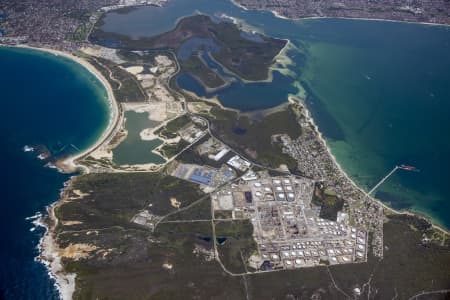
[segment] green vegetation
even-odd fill
[[[195,184],[172,177],[153,173],[128,173],[116,174],[89,174],[77,177],[73,185],[73,190],[79,190],[88,195],[78,201],[71,201],[57,209],[56,214],[59,219],[72,221],[76,220],[83,223],[70,226],[70,230],[79,230],[117,226],[128,226],[131,219],[139,210],[146,209],[157,215],[163,215],[175,210],[171,205],[170,198],[175,197],[181,204],[181,208],[186,206],[202,197],[202,193]],[[67,230],[64,225],[60,225],[58,230]],[[78,197],[72,191],[69,196]]]
[[[190,144],[189,143],[183,140],[180,140],[178,143],[174,144],[165,144],[161,149],[162,152],[165,157],[170,158],[174,156],[180,152],[186,147]]]
[[[405,214],[397,215],[399,214],[394,214],[389,216],[390,219],[397,222],[404,222],[410,224],[410,227],[417,231],[421,233],[424,240],[426,246],[435,248],[448,249],[450,248],[450,236],[442,231],[435,228],[432,225],[426,218],[418,216]]]
[[[450,266],[450,247],[444,248],[432,246],[421,243],[423,232],[417,229],[414,224],[418,221],[417,217],[406,217],[402,215],[396,215],[388,217],[388,221],[384,226],[384,242],[385,246],[384,255],[384,259],[380,261],[370,256],[368,264],[341,266],[343,268],[333,267],[332,272],[337,284],[348,285],[348,282],[360,282],[360,287],[372,275],[371,287],[377,287],[377,298],[382,299],[390,299],[397,294],[399,299],[407,299],[423,290],[438,290],[449,284],[450,280],[450,274],[448,270]]]
[[[227,299],[244,299],[244,289],[239,279],[225,275],[214,261],[207,261],[203,253],[193,254],[194,249],[203,249],[210,252],[212,244],[201,240],[199,236],[209,236],[211,232],[210,224],[196,223],[186,223],[184,224],[161,224],[158,231],[153,235],[147,232],[139,232],[127,230],[125,236],[118,231],[110,233],[104,246],[115,248],[104,259],[100,256],[85,260],[66,263],[67,268],[77,271],[77,289],[74,295],[74,299]],[[123,248],[116,248],[118,238],[123,244]],[[227,290],[216,286],[218,282],[227,286]],[[171,267],[165,269],[164,264]],[[157,242],[151,241],[157,238]],[[99,235],[104,235],[103,231]]]
[[[154,133],[159,135],[160,137],[168,139],[176,138],[178,136],[176,132],[172,132],[168,130],[163,126],[154,132]]]
[[[215,223],[216,237],[225,240],[221,243],[216,241],[221,261],[229,271],[236,273],[241,273],[246,271],[246,263],[248,259],[257,249],[256,243],[253,238],[253,226],[249,220],[244,220],[242,221],[216,221]]]
[[[183,43],[193,37],[210,38],[220,47],[219,51],[211,53],[214,59],[239,76],[247,80],[262,80],[267,78],[269,69],[273,62],[274,58],[281,50],[285,46],[286,41],[265,36],[261,36],[262,42],[258,42],[252,41],[241,36],[240,31],[235,24],[224,22],[217,23],[213,22],[209,16],[199,15],[195,15],[180,20],[175,29],[154,37],[146,38],[133,39],[127,36],[114,33],[105,32],[101,30],[101,20],[94,29],[89,38],[91,42],[101,44],[105,41],[115,40],[120,41],[120,48],[125,49],[142,50],[159,49],[161,50],[168,49],[177,51]],[[195,73],[202,72],[204,68],[197,62],[194,64],[187,63],[188,70]],[[210,78],[214,80],[212,86],[218,84],[218,78]],[[205,75],[201,75],[200,79],[206,79]],[[208,73],[213,72],[209,69]],[[209,86],[207,82],[204,83]]]
[[[154,66],[154,60],[156,56],[161,55],[169,56],[172,59],[174,59],[174,54],[170,51],[162,50],[154,49],[156,50],[151,49],[139,52],[139,54],[130,50],[121,49],[117,49],[116,54],[121,58],[127,62],[131,64],[137,64],[152,67]]]
[[[210,219],[210,202],[208,197],[185,210],[170,216],[169,220],[187,220],[181,223],[160,223],[154,233],[139,225],[129,222],[129,217],[146,207],[162,214],[175,210],[167,200],[174,195],[183,207],[201,198],[202,194],[191,184],[164,175],[143,173],[124,174],[90,174],[77,177],[67,195],[75,198],[62,204],[56,214],[60,218],[57,240],[59,246],[65,247],[71,244],[86,243],[97,247],[88,257],[77,260],[65,258],[62,262],[66,270],[77,273],[75,299],[245,299],[246,290],[250,299],[282,299],[299,298],[342,299],[351,298],[355,286],[361,289],[361,298],[368,298],[368,290],[366,283],[370,282],[370,299],[407,299],[423,291],[447,289],[450,281],[450,249],[448,244],[438,245],[422,241],[424,236],[435,232],[428,223],[414,216],[398,215],[389,216],[384,228],[384,258],[380,260],[369,255],[367,263],[310,268],[237,277],[227,275],[212,257],[212,228],[210,222],[187,222],[192,219],[205,220]],[[216,236],[222,238],[217,245],[221,260],[229,270],[236,272],[245,271],[242,256],[245,261],[255,248],[252,236],[252,224],[248,221],[215,222]],[[67,221],[82,221],[77,225],[61,225]],[[87,195],[79,200],[75,189]]]
[[[185,114],[170,121],[166,124],[155,131],[155,135],[156,134],[164,138],[170,139],[175,138],[179,135],[178,134],[177,132],[186,126],[191,123],[191,118],[187,115]],[[167,148],[169,152],[173,150],[173,146],[170,146]]]
[[[176,132],[178,131],[187,125],[191,122],[191,120],[189,116],[185,114],[175,119],[168,122],[165,126],[166,129],[171,132]]]
[[[98,165],[106,168],[115,167],[117,166],[112,161],[107,158],[105,158],[97,159],[91,156],[87,156],[89,157],[84,158],[82,162],[83,162],[83,165],[90,166],[94,165]]]
[[[168,217],[166,220],[170,221],[177,220],[207,220],[211,219],[211,201],[209,197],[205,197],[204,199],[191,206],[185,210],[183,210],[179,212]]]
[[[67,37],[69,40],[80,41],[85,41],[88,36],[91,26],[91,24],[86,24],[82,23],[84,24],[79,25],[73,33],[69,34],[69,36]]]
[[[297,169],[297,163],[295,159],[288,155],[283,153],[280,143],[272,139],[273,135],[285,133],[293,139],[297,138],[301,133],[301,127],[297,120],[297,114],[293,111],[297,109],[290,105],[286,109],[269,114],[261,119],[253,120],[245,115],[240,115],[235,112],[221,109],[217,107],[213,107],[211,111],[212,117],[205,115],[210,120],[213,133],[224,142],[240,152],[244,155],[266,166],[274,168],[278,168],[280,164],[286,164],[290,170],[295,172]]]
[[[65,13],[65,16],[68,17],[84,22],[88,22],[89,21],[92,14],[93,14],[90,10],[86,9],[78,9],[76,10],[71,10],[67,13]]]
[[[204,85],[208,88],[214,89],[222,86],[226,84],[226,83],[222,77],[214,71],[209,68],[198,56],[194,55],[188,59],[184,61],[180,61],[181,68],[186,72],[190,73],[192,75]]]
[[[314,204],[321,207],[320,214],[320,218],[336,221],[338,212],[341,211],[344,205],[344,200],[337,196],[335,192],[325,188],[322,184],[317,184],[315,188],[314,194],[312,202]]]
[[[211,250],[212,243],[201,240],[199,236],[211,236],[211,223],[161,224],[153,235],[149,230],[131,222],[129,218],[144,207],[155,213],[163,214],[174,210],[169,203],[169,197],[176,197],[185,206],[201,197],[202,193],[192,184],[170,177],[157,174],[136,173],[134,174],[96,174],[79,176],[74,180],[72,189],[67,192],[69,196],[76,197],[79,192],[87,194],[81,199],[74,199],[65,203],[57,210],[59,221],[57,242],[63,248],[73,244],[86,243],[96,246],[96,250],[91,252],[89,258],[79,260],[63,259],[63,265],[68,272],[77,272],[75,299],[137,299],[181,298],[185,297],[205,299],[214,298],[223,298],[229,295],[237,299],[243,298],[243,289],[238,279],[226,277],[214,261],[207,261],[204,253],[193,254],[194,249],[203,249],[207,252]],[[202,211],[206,214],[210,211],[208,197],[180,214],[186,217],[193,217]],[[214,282],[224,282],[234,290],[230,292],[212,288]],[[66,221],[81,221],[79,225],[61,225]],[[164,268],[164,263],[173,268]]]
[[[103,76],[107,79],[113,89],[114,95],[117,101],[122,102],[144,102],[147,98],[146,94],[142,89],[140,84],[134,76],[123,69],[119,66],[108,60],[100,58],[88,57],[89,62],[97,69],[101,72]]]
[[[342,265],[312,268],[292,271],[270,273],[259,276],[252,276],[248,277],[250,292],[254,299],[285,299],[288,294],[298,298],[343,299],[353,298],[353,289],[357,287],[361,289],[360,299],[407,299],[423,291],[447,289],[450,281],[450,274],[448,270],[450,266],[450,247],[445,250],[426,246],[421,243],[421,237],[423,233],[410,227],[416,222],[415,217],[409,218],[397,215],[392,217],[385,224],[384,233],[385,245],[384,258],[381,260],[369,255],[367,263]],[[445,299],[448,294],[440,294],[438,299]],[[337,290],[331,280],[330,273],[336,285],[342,292]],[[370,281],[370,289],[366,285]],[[266,289],[269,284],[271,289]]]
[[[232,219],[232,211],[230,210],[215,210],[214,215],[215,219]]]
[[[203,143],[209,139],[211,135],[207,134],[194,144],[194,145],[187,149],[176,158],[184,163],[191,164],[203,165],[207,165],[216,168],[221,168],[222,164],[234,155],[234,153],[230,151],[229,153],[224,156],[221,160],[217,161],[210,159],[207,154],[201,155],[195,150],[197,146]]]

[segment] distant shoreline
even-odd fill
[[[47,48],[32,47],[27,45],[0,45],[0,47],[22,48],[50,53],[54,55],[63,57],[81,65],[98,79],[104,87],[107,92],[107,98],[110,108],[110,116],[107,127],[93,145],[75,155],[69,157],[60,163],[64,170],[71,171],[82,168],[89,173],[89,169],[77,163],[78,160],[88,155],[102,145],[103,145],[114,130],[120,120],[119,115],[120,110],[119,105],[114,96],[112,88],[107,80],[97,69],[84,59],[65,52],[60,51]],[[58,220],[54,212],[55,208],[64,203],[64,191],[60,198],[48,208],[48,212],[51,226],[49,225],[47,231],[41,241],[41,246],[40,253],[47,262],[46,266],[55,277],[59,287],[60,296],[64,299],[70,299],[75,289],[75,278],[74,274],[65,274],[60,263],[61,258],[57,250],[58,246],[53,236],[56,225]],[[434,221],[431,217],[422,215],[419,213],[408,211],[399,211],[390,207],[381,201],[369,196],[374,201],[378,203],[389,212],[401,215],[407,215],[418,216],[425,219],[431,223],[433,228],[448,234],[449,230],[433,223]],[[339,170],[349,181],[366,194],[364,190],[353,181],[341,167],[336,160],[324,138],[319,130],[305,105],[302,102],[302,105],[308,113],[307,118],[313,125],[319,138],[324,144],[333,161]],[[401,21],[378,19],[350,18],[318,17],[299,18],[298,20],[309,19],[348,19],[405,23],[417,24],[448,27],[450,25],[440,24]],[[223,109],[230,109],[222,106],[218,99],[212,101]],[[283,55],[285,48],[289,43],[286,44],[276,57]],[[275,16],[280,18],[289,19],[285,17],[277,15],[277,13],[272,11]],[[273,70],[269,70],[269,76],[272,75]],[[232,2],[237,5],[234,0]]]
[[[397,20],[377,18],[352,17],[344,17],[322,16],[301,17],[299,18],[290,18],[282,15],[278,12],[274,10],[266,9],[250,9],[242,5],[235,0],[230,0],[234,5],[246,11],[253,10],[265,11],[270,12],[276,17],[282,19],[299,21],[303,20],[314,19],[333,19],[356,20],[374,21],[381,22],[389,22],[398,23],[415,24],[437,26],[450,27],[450,24],[435,23],[427,22],[411,21]]]
[[[373,201],[376,202],[389,212],[400,215],[408,215],[426,219],[432,226],[434,228],[446,234],[450,234],[450,229],[447,229],[437,224],[435,224],[435,220],[429,216],[422,214],[418,212],[412,211],[407,210],[403,211],[398,210],[391,207],[387,204],[378,199],[367,194],[368,193],[356,183],[343,169],[333,154],[326,140],[320,131],[317,125],[312,117],[310,112],[304,101],[294,96],[289,96],[289,102],[299,103],[304,111],[306,112],[305,116],[307,120],[313,127],[316,133],[318,138],[324,145],[328,153],[328,154],[339,171],[349,182]]]

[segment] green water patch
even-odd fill
[[[246,84],[235,83],[217,93],[219,100],[226,106],[246,111],[270,107],[286,101],[288,94],[308,94],[307,104],[320,130],[328,141],[332,151],[343,168],[357,183],[368,189],[372,187],[397,164],[411,164],[422,170],[418,173],[398,172],[380,187],[377,197],[395,207],[420,211],[434,218],[446,227],[450,226],[449,210],[450,178],[446,171],[450,166],[450,140],[445,137],[450,130],[450,72],[449,27],[360,20],[327,19],[291,20],[276,18],[272,13],[240,9],[227,0],[206,1],[172,0],[170,9],[146,8],[137,9],[127,15],[107,14],[101,30],[134,37],[150,37],[174,28],[178,18],[194,14],[201,6],[201,13],[211,15],[223,12],[269,36],[291,40],[291,49],[278,58],[275,64],[274,80],[270,83]],[[202,95],[207,93],[193,78],[181,77],[176,80],[180,87]]]
[[[127,111],[125,114],[126,121],[125,126],[128,134],[126,138],[118,147],[113,150],[113,160],[115,164],[124,165],[146,164],[148,163],[161,164],[165,162],[164,158],[152,152],[152,150],[164,143],[159,139],[147,141],[141,140],[140,133],[143,129],[155,127],[160,123],[158,122],[149,120],[147,112],[143,113],[139,113],[132,111]]]
[[[321,130],[326,137],[333,153],[345,171],[361,186],[369,190],[396,165],[405,164],[416,166],[421,172],[410,172],[399,170],[383,184],[375,194],[377,198],[398,209],[414,210],[432,217],[434,221],[448,227],[450,220],[447,215],[450,207],[447,169],[449,165],[450,141],[443,136],[450,130],[448,118],[450,111],[450,72],[448,30],[408,24],[392,24],[367,22],[363,24],[366,29],[372,28],[376,31],[362,31],[349,23],[342,27],[352,31],[351,37],[335,28],[335,36],[307,42],[307,59],[301,77],[309,95],[307,103]],[[330,135],[326,128],[340,128],[341,135]]]

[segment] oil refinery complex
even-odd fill
[[[243,179],[211,195],[214,212],[231,211],[232,219],[250,219],[254,229],[254,237],[259,251],[250,258],[249,265],[255,269],[268,270],[279,268],[293,268],[314,266],[320,264],[339,264],[365,261],[367,254],[367,233],[363,230],[348,225],[348,216],[344,213],[340,213],[336,222],[319,218],[320,208],[311,204],[315,187],[314,181],[306,178],[294,176],[271,177],[266,171],[256,172],[256,179],[248,180]]]

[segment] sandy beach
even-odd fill
[[[301,99],[299,99],[293,96],[289,96],[289,102],[299,103],[301,106],[307,120],[313,127],[320,141],[325,145],[326,151],[341,174],[343,176],[356,188],[363,193],[369,198],[373,201],[377,202],[380,205],[386,210],[391,213],[398,214],[410,215],[425,218],[432,224],[433,228],[445,233],[450,234],[450,232],[444,228],[438,225],[434,224],[430,218],[426,216],[423,216],[417,213],[409,211],[400,211],[388,206],[388,205],[377,199],[367,194],[367,192],[356,184],[348,175],[343,169],[336,159],[326,141],[315,122],[306,106]]]
[[[355,20],[363,20],[368,21],[387,22],[398,23],[413,24],[417,24],[433,26],[440,26],[449,27],[450,25],[444,24],[433,23],[425,22],[403,21],[397,20],[384,19],[376,18],[359,18],[353,17],[355,18],[349,17],[305,17],[296,19],[292,19],[282,16],[278,13],[273,11],[271,11],[276,17],[284,19],[297,20],[319,19],[334,19]]]
[[[54,232],[58,222],[54,212],[57,207],[64,203],[64,190],[69,186],[71,181],[68,181],[61,193],[60,198],[47,208],[48,216],[48,222],[39,220],[39,225],[46,228],[46,232],[40,241],[38,246],[40,254],[37,260],[41,262],[48,268],[49,276],[55,280],[55,284],[62,300],[71,299],[75,289],[75,282],[76,274],[64,273],[58,246],[55,239]],[[87,173],[89,169],[81,165],[77,164],[77,160],[89,154],[102,145],[113,131],[118,123],[119,119],[119,108],[110,85],[100,72],[85,60],[79,57],[64,52],[46,48],[38,48],[25,45],[10,46],[0,45],[0,46],[24,48],[29,49],[46,52],[72,60],[81,65],[99,80],[107,91],[107,99],[110,109],[110,118],[107,128],[93,145],[77,154],[62,161],[57,164],[59,171],[70,173],[82,168]]]
[[[75,155],[57,163],[59,170],[68,173],[81,169],[86,173],[90,172],[88,168],[77,163],[80,159],[87,156],[94,151],[107,142],[121,121],[120,114],[120,107],[114,96],[113,90],[108,81],[99,71],[86,60],[71,54],[64,52],[46,48],[39,48],[22,45],[14,47],[24,48],[46,52],[51,54],[69,59],[81,65],[98,79],[107,91],[107,99],[110,109],[110,117],[107,127],[94,144]],[[47,224],[41,224],[47,229],[45,234],[42,238],[39,245],[40,254],[39,259],[48,268],[50,276],[55,279],[58,290],[62,299],[71,299],[75,289],[75,284],[76,274],[65,273],[61,261],[60,251],[55,238],[54,231],[58,223],[58,220],[55,215],[55,209],[65,202],[63,190],[59,200],[48,207],[48,220]],[[327,143],[325,138],[323,137],[306,106],[300,99],[290,96],[288,100],[300,104],[307,120],[313,127],[320,141],[324,144],[328,154],[339,171],[349,182],[368,197],[379,204],[389,213],[422,216],[414,212],[406,211],[398,211],[369,195],[351,179],[343,169],[336,159]],[[200,97],[189,91],[185,91],[186,94],[200,99],[208,103],[216,105],[225,110],[240,111],[224,107],[220,101],[215,97],[211,99]],[[411,22],[376,19],[350,18],[340,18],[347,19],[382,21],[405,23],[413,23],[437,26],[450,26],[440,24]],[[288,39],[286,44],[275,57],[274,59],[285,57],[290,45],[290,42]],[[161,117],[162,117],[161,111],[164,107],[156,105],[146,109]],[[136,166],[138,171],[147,171],[160,166],[151,164]],[[146,140],[156,138],[149,130],[141,132],[141,139]],[[271,82],[273,79],[273,72],[277,71],[271,67],[268,73],[268,78],[264,80],[255,82]],[[432,224],[434,228],[449,234],[449,231],[437,225]],[[276,12],[272,11],[275,16],[284,19],[289,19],[281,15]],[[309,17],[300,19],[321,19],[329,17]],[[137,111],[144,108],[137,106],[132,109]],[[234,4],[246,10],[247,9],[238,4],[233,0]],[[232,75],[238,76],[222,66],[225,71],[231,72]],[[256,81],[248,81],[241,78],[243,82],[247,83]],[[64,189],[65,190],[70,186],[70,180]],[[142,71],[133,67],[135,72]],[[431,220],[427,216],[426,220]]]
[[[97,69],[84,59],[68,53],[52,49],[32,47],[25,45],[17,45],[16,47],[30,49],[50,53],[54,55],[63,57],[74,61],[82,66],[97,78],[103,85],[107,92],[107,99],[110,109],[110,118],[106,129],[93,145],[77,154],[67,158],[64,161],[58,162],[57,166],[60,171],[68,173],[72,173],[78,169],[82,169],[86,172],[89,172],[89,169],[76,163],[77,160],[88,155],[100,146],[109,136],[117,125],[119,118],[119,107],[114,95],[112,88],[107,80]]]

